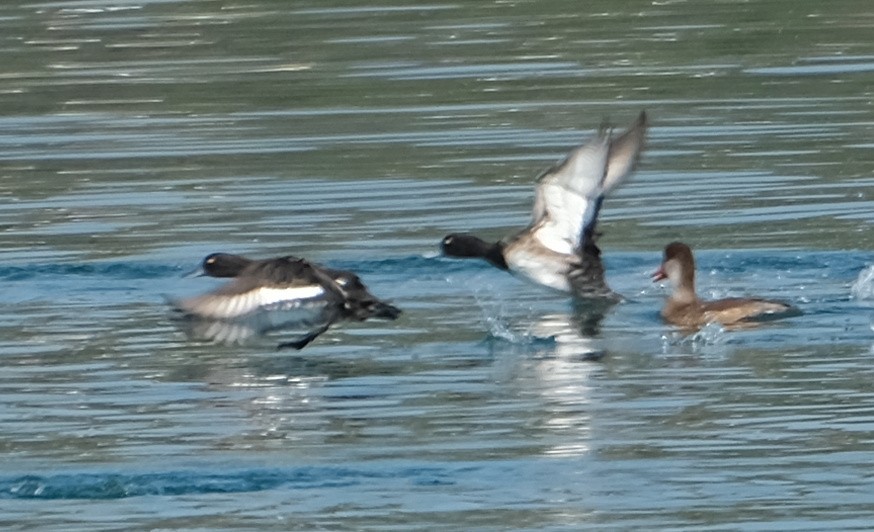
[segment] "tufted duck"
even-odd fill
[[[297,339],[281,343],[278,348],[301,349],[327,330],[330,325],[339,320],[363,321],[369,318],[395,319],[402,313],[399,309],[374,297],[356,274],[348,271],[325,268],[305,260],[291,256],[261,260],[252,260],[238,255],[215,253],[203,259],[202,270],[204,275],[222,278],[234,278],[231,282],[210,293],[186,299],[171,301],[179,317],[186,325],[186,329],[193,337],[224,343],[239,343],[250,337],[276,331],[292,329],[304,331]]]
[[[441,241],[442,252],[447,256],[483,258],[496,267],[522,276],[536,283],[584,298],[619,298],[606,284],[600,250],[595,243],[597,218],[605,196],[633,171],[643,146],[647,128],[646,112],[641,112],[635,123],[620,136],[611,139],[611,129],[603,125],[591,140],[570,152],[561,162],[545,171],[537,178],[532,218],[528,227],[513,235],[495,243],[489,243],[470,234],[450,234]]]

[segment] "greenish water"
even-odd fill
[[[851,286],[872,261],[874,97],[874,13],[865,2],[568,2],[384,3],[141,0],[36,2],[0,5],[0,304],[0,421],[0,526],[10,530],[233,529],[317,530],[868,529],[874,512],[869,464],[874,456],[874,341],[870,279],[858,285],[864,298],[851,298]],[[445,233],[469,230],[497,239],[528,222],[533,178],[608,118],[621,127],[645,108],[654,123],[640,169],[603,207],[600,230],[610,284],[629,299],[601,317],[481,264],[439,258],[436,245]],[[214,250],[264,256],[292,253],[358,272],[373,291],[406,311],[399,322],[338,326],[301,353],[191,343],[169,322],[163,296],[199,293],[215,284],[183,275]],[[743,333],[708,329],[684,339],[657,319],[664,291],[648,281],[665,242],[684,239],[697,250],[701,292],[710,298],[747,293],[790,300],[804,315]]]

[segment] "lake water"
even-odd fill
[[[870,529],[874,512],[874,280],[861,275],[874,261],[874,40],[874,13],[868,1],[651,1],[420,3],[396,0],[370,5],[329,1],[20,0],[0,6],[0,281],[0,527],[6,530],[578,530],[582,529],[771,530]],[[639,171],[604,204],[600,227],[609,283],[628,299],[602,315],[478,262],[444,260],[436,245],[449,232],[474,231],[495,240],[528,222],[534,176],[608,119],[622,128],[643,108],[653,124]],[[339,325],[301,352],[277,352],[269,345],[230,347],[192,343],[169,321],[164,297],[208,291],[216,282],[182,277],[214,250],[262,257],[291,253],[358,272],[374,292],[405,310],[400,321]],[[697,249],[701,293],[709,297],[750,294],[792,301],[805,314],[753,330],[729,332],[710,327],[684,338],[657,317],[666,290],[649,282],[665,244],[679,238]]]

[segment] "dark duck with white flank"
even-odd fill
[[[441,246],[444,255],[454,257],[473,257],[485,259],[493,265],[542,285],[583,298],[619,298],[606,284],[600,250],[596,244],[596,228],[598,215],[604,199],[614,189],[634,170],[643,147],[647,128],[646,112],[641,112],[635,123],[618,137],[612,139],[610,127],[602,126],[591,140],[573,150],[559,163],[543,172],[537,179],[531,223],[526,228],[511,236],[495,243],[489,243],[470,234],[450,234],[443,239]]]
[[[290,256],[263,260],[254,260],[238,255],[216,253],[205,258],[202,264],[203,275],[221,278],[234,278],[231,282],[210,293],[171,302],[189,334],[196,338],[222,343],[241,343],[251,337],[264,335],[268,333],[292,330],[301,331],[296,339],[280,343],[278,348],[302,349],[330,327],[334,323],[341,320],[360,321],[375,318],[394,320],[401,314],[399,309],[374,297],[357,275],[348,271],[325,268],[300,258]]]
[[[665,247],[662,266],[653,274],[653,281],[668,279],[673,290],[661,312],[661,316],[669,323],[686,328],[696,328],[711,323],[717,323],[727,326],[736,326],[800,314],[799,310],[783,302],[752,298],[730,298],[707,301],[700,300],[697,295],[695,285],[695,264],[692,252],[688,245],[680,242],[674,242]]]

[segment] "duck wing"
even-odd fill
[[[749,322],[768,321],[774,319],[793,316],[801,313],[797,308],[781,301],[747,298],[728,298],[719,300],[711,301],[703,303],[704,316],[707,321],[715,321],[728,325],[740,322]]]
[[[591,140],[570,152],[561,162],[542,173],[537,179],[534,207],[532,213],[531,232],[543,246],[557,253],[582,255],[591,241],[597,219],[604,196],[611,191],[634,169],[643,145],[646,129],[646,115],[642,112],[635,123],[619,137],[611,140],[611,130],[603,125]]]
[[[641,112],[634,124],[617,137],[611,140],[608,161],[608,168],[602,185],[603,195],[609,193],[617,186],[635,169],[644,146],[648,124],[646,112]]]
[[[547,170],[538,177],[532,219],[532,234],[545,247],[557,253],[567,255],[575,254],[582,247],[583,229],[592,223],[597,210],[596,204],[601,194],[601,185],[606,174],[609,149],[609,132],[602,128],[594,138],[587,143],[571,151],[565,159],[555,166]]]
[[[230,294],[221,289],[208,294],[171,302],[180,319],[189,333],[198,338],[230,344],[241,343],[250,337],[263,335],[275,331],[291,331],[305,332],[331,324],[339,315],[341,305],[326,297],[325,289],[316,285],[295,287],[258,287],[245,292]]]
[[[246,269],[231,282],[210,293],[186,299],[171,301],[175,311],[189,333],[199,338],[226,343],[240,343],[250,337],[262,335],[272,331],[287,330],[309,331],[315,328],[325,327],[340,317],[343,306],[343,295],[333,280],[302,259],[289,260],[285,258],[259,262]]]

